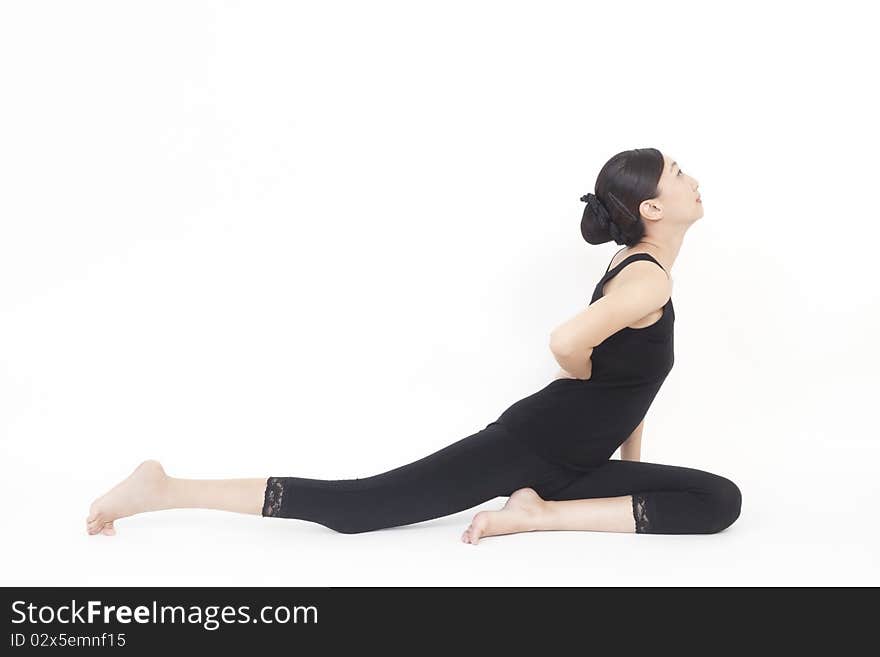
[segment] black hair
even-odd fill
[[[654,148],[640,148],[621,152],[610,158],[602,168],[595,183],[595,194],[589,193],[581,197],[586,204],[581,222],[581,232],[584,239],[590,244],[600,244],[613,240],[618,244],[632,246],[638,243],[645,234],[644,224],[639,211],[641,202],[659,195],[658,187],[664,164],[662,152]]]

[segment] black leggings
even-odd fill
[[[733,523],[740,515],[741,495],[738,486],[725,477],[691,468],[653,463],[609,459],[591,468],[574,469],[544,461],[496,420],[479,431],[414,462],[365,478],[330,480],[295,477],[268,477],[261,515],[316,522],[338,532],[352,534],[415,523],[456,513],[500,496],[509,496],[518,489],[531,486],[544,500],[568,500],[631,495],[636,533],[671,534],[702,534],[719,532]]]

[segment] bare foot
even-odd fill
[[[522,488],[512,493],[507,502],[501,510],[495,511],[482,511],[476,514],[471,523],[462,535],[461,540],[466,543],[477,545],[481,537],[503,534],[508,534],[536,530],[536,518],[542,513],[545,501],[531,488]]]
[[[102,533],[106,535],[115,535],[114,520],[147,511],[152,511],[166,508],[163,504],[165,488],[168,477],[160,463],[155,460],[145,460],[129,476],[91,504],[86,520],[87,534]]]

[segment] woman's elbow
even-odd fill
[[[554,355],[558,357],[565,357],[570,355],[573,351],[571,341],[566,335],[558,330],[556,330],[551,333],[549,341],[549,348]]]

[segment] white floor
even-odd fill
[[[151,513],[117,521],[117,536],[87,536],[82,525],[90,500],[122,476],[135,459],[102,454],[114,448],[71,435],[70,444],[81,440],[80,449],[54,445],[46,433],[17,444],[3,460],[2,492],[6,501],[4,554],[0,572],[4,585],[502,585],[877,585],[880,581],[880,525],[874,521],[875,475],[880,449],[873,437],[859,431],[858,419],[839,414],[838,400],[826,399],[828,414],[801,423],[781,420],[787,409],[757,422],[743,417],[736,431],[766,445],[760,452],[746,453],[735,448],[735,432],[720,430],[716,437],[734,457],[707,467],[708,457],[687,459],[684,450],[674,459],[656,459],[719,471],[735,479],[743,492],[743,512],[736,523],[720,534],[692,536],[639,535],[595,532],[543,532],[486,538],[477,547],[459,542],[459,536],[474,511],[498,507],[505,499],[499,498],[463,513],[413,525],[357,535],[342,535],[312,523],[192,509]],[[696,441],[678,440],[664,449],[661,429],[645,434],[645,456],[690,447],[701,453]],[[171,474],[192,476],[194,472],[182,472],[168,459],[162,459]],[[234,461],[234,455],[212,454],[211,462]],[[218,476],[233,476],[231,465]],[[824,429],[838,428],[838,439]],[[27,435],[27,426],[19,425],[16,431]],[[820,401],[806,397],[805,406]]]

